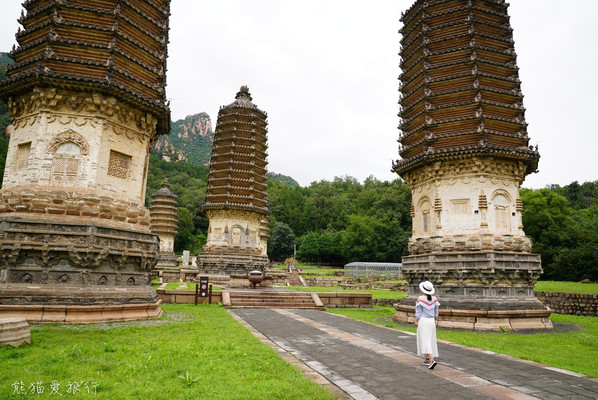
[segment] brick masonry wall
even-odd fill
[[[349,308],[368,308],[372,307],[372,297],[371,293],[348,293],[326,292],[320,292],[317,294],[325,307],[334,308],[342,307]]]
[[[546,305],[554,312],[559,314],[563,314],[587,316],[598,316],[598,294],[573,293],[551,292],[535,292],[536,297]]]

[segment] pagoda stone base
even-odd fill
[[[178,265],[178,259],[177,255],[173,252],[167,253],[163,253],[161,252],[158,259],[157,266],[166,267],[177,267]]]
[[[395,305],[395,320],[412,323],[415,319],[415,303],[420,294],[419,283],[429,279],[434,285],[441,305],[437,326],[484,330],[513,329],[538,329],[553,328],[549,319],[550,309],[535,298],[533,287],[542,272],[539,254],[499,252],[491,251],[484,252],[439,253],[403,257],[402,275],[409,283],[408,296]]]
[[[266,256],[251,254],[229,253],[217,253],[205,252],[198,254],[196,261],[200,274],[217,275],[224,275],[245,274],[250,271],[257,270],[264,271],[269,263],[268,257]]]
[[[157,295],[150,285],[149,271],[155,266],[158,258],[158,240],[156,234],[88,224],[47,222],[14,218],[16,219],[0,221],[0,317],[11,316],[22,316],[33,322],[90,322],[138,319],[159,316],[161,312]],[[80,317],[71,318],[74,312]]]

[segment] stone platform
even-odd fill
[[[135,320],[157,318],[162,315],[162,311],[160,307],[161,299],[151,304],[146,303],[140,304],[92,305],[83,305],[79,306],[67,305],[0,305],[0,318],[6,318],[23,317],[27,322],[34,323],[92,323]]]
[[[217,253],[205,252],[197,255],[196,263],[200,274],[215,275],[229,275],[240,274],[245,275],[248,271],[257,270],[263,271],[267,268],[269,261],[267,256],[252,254],[244,254],[240,252]]]
[[[172,268],[177,267],[179,263],[178,261],[178,257],[174,252],[166,253],[160,252],[159,259],[157,263],[158,266]]]
[[[394,317],[397,321],[413,323],[415,319],[415,304],[420,294],[419,283],[428,280],[434,284],[437,296],[441,305],[438,321],[438,326],[482,330],[519,329],[536,329],[553,328],[549,318],[551,310],[535,297],[533,287],[542,272],[539,254],[493,251],[474,252],[444,252],[415,255],[403,257],[402,275],[409,283],[408,296],[395,305],[397,312]]]
[[[25,319],[21,317],[13,317],[11,318],[0,318],[0,347],[5,346],[19,347],[23,344],[30,344],[31,338],[29,326]]]
[[[538,310],[502,310],[498,311],[476,310],[444,309],[441,300],[441,307],[437,321],[437,326],[447,328],[457,328],[481,330],[516,330],[539,329],[549,329],[553,327],[549,317],[551,313],[550,309]],[[415,306],[411,306],[402,304],[395,304],[396,313],[393,317],[394,321],[413,323],[415,320]]]
[[[114,223],[83,223],[70,218],[69,222],[41,221],[14,215],[12,220],[0,220],[0,317],[17,316],[24,317],[31,322],[93,322],[153,318],[161,314],[157,295],[151,286],[149,275],[158,258],[158,239],[156,234],[119,227]]]

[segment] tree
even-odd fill
[[[288,257],[293,255],[295,240],[295,236],[291,228],[286,224],[282,222],[277,222],[271,231],[269,243],[268,243],[270,258],[274,260],[283,260]]]
[[[563,261],[568,263],[572,261],[570,249],[576,248],[580,239],[580,231],[578,225],[572,216],[572,210],[566,198],[548,189],[531,190],[527,189],[521,189],[520,194],[524,209],[522,217],[525,232],[533,239],[533,252],[540,253],[544,272],[544,278],[558,280],[566,279],[571,276],[566,270],[570,268],[575,268],[575,265],[564,266]]]
[[[319,257],[322,263],[327,264],[342,262],[341,251],[340,247],[338,245],[339,241],[335,239],[339,234],[332,233],[325,231],[320,234],[318,239],[318,243]]]
[[[307,234],[303,239],[299,248],[297,256],[303,261],[310,262],[316,262],[320,259],[319,238],[319,234],[312,231]]]
[[[598,281],[598,205],[586,209],[580,210],[575,210],[572,217],[574,224],[576,236],[574,245],[570,247],[562,247],[555,258],[554,263],[551,267],[553,273],[559,280],[578,281],[586,279],[594,281]]]
[[[178,234],[175,238],[174,243],[174,250],[176,253],[180,253],[184,250],[188,250],[192,253],[198,252],[197,240],[194,236],[193,216],[189,210],[184,207],[179,207],[177,211],[177,219],[178,217],[177,226]]]
[[[359,215],[351,215],[349,218],[350,222],[343,234],[341,243],[343,254],[348,261],[399,262],[406,251],[406,245],[408,237],[402,229],[397,221],[387,222],[378,219],[374,217]]]

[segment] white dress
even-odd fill
[[[438,311],[439,303],[436,297],[432,296],[432,300],[428,300],[426,296],[420,296],[416,303],[416,318],[418,319],[417,336],[417,352],[418,356],[423,356],[426,354],[432,354],[433,357],[438,357],[438,351],[436,335],[436,326],[435,319],[438,315]]]

